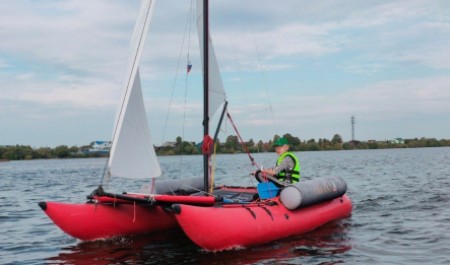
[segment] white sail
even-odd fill
[[[161,175],[161,170],[156,155],[152,141],[145,110],[141,87],[138,67],[149,25],[155,1],[149,0],[144,0],[142,3],[131,41],[130,54],[129,61],[123,87],[123,92],[116,118],[116,122],[113,132],[113,140],[108,167],[110,175],[128,178],[153,178]]]
[[[215,54],[211,38],[208,38],[209,74],[209,92],[209,104],[208,115],[211,116],[215,113],[221,104],[225,102],[226,98],[226,95],[224,91],[222,80],[220,73],[218,63]],[[202,0],[197,0],[197,25],[201,55],[202,63],[203,64],[203,6]]]

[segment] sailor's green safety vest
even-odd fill
[[[292,171],[286,172],[285,170],[279,173],[276,177],[280,180],[284,181],[288,181],[292,183],[294,183],[298,182],[301,176],[300,175],[300,164],[296,156],[291,152],[285,152],[279,157],[276,163],[277,167],[283,160],[286,156],[290,156],[293,159],[294,163],[294,167]]]

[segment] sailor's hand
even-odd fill
[[[261,171],[262,170],[257,170],[253,172],[252,171],[252,176],[253,174],[258,182],[261,182],[265,181],[265,180]]]
[[[292,183],[288,181],[280,181],[281,184],[285,186],[291,185]]]

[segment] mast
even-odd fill
[[[203,48],[204,52],[203,75],[203,81],[204,111],[203,119],[204,133],[204,137],[209,135],[209,116],[208,109],[209,111],[209,106],[208,102],[209,98],[208,92],[209,88],[209,77],[208,79],[209,71],[208,67],[209,55],[209,49],[208,45],[209,35],[209,25],[208,4],[208,0],[203,0]],[[205,193],[209,190],[209,154],[205,153],[203,159],[204,181],[204,189]]]

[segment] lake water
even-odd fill
[[[56,227],[36,204],[40,201],[84,202],[87,195],[98,186],[106,159],[43,160],[0,162],[0,264],[450,264],[450,148],[422,148],[416,149],[365,150],[297,153],[301,162],[303,179],[336,175],[344,178],[348,185],[348,193],[354,204],[352,217],[330,223],[308,234],[276,241],[269,244],[239,250],[211,253],[201,251],[179,231],[109,241],[81,242],[65,234]],[[252,169],[246,154],[217,156],[216,182],[221,183],[237,184],[249,186],[255,183],[248,175]],[[187,177],[201,174],[201,156],[174,157],[159,157],[165,175]],[[143,181],[112,179],[109,191],[138,191]],[[257,162],[267,167],[272,166],[277,157],[274,153],[254,154]]]

